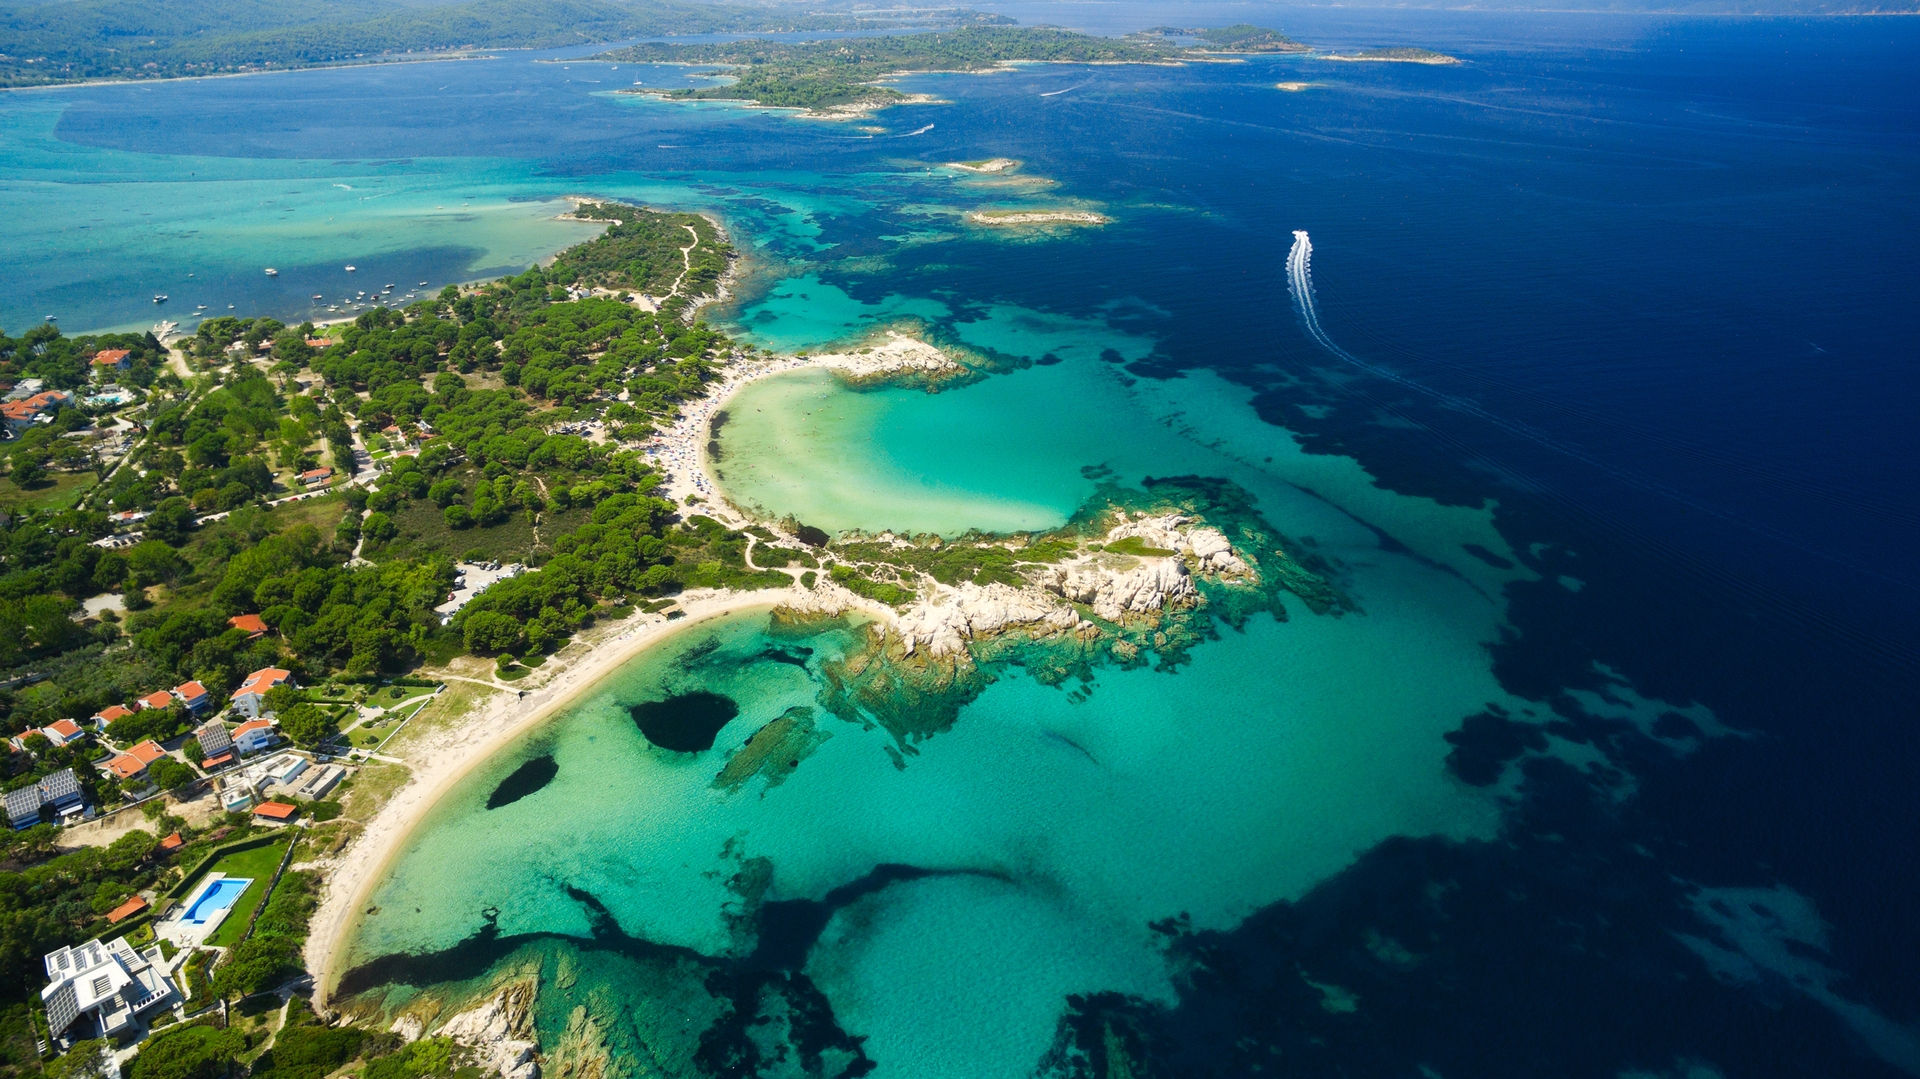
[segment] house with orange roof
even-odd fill
[[[262,718],[255,718],[242,723],[231,732],[232,745],[234,750],[241,753],[254,753],[278,744],[279,737],[276,725],[270,720]]]
[[[333,477],[333,469],[322,467],[305,471],[299,474],[299,479],[302,484],[310,488],[325,485]]]
[[[24,398],[0,403],[0,420],[4,421],[7,431],[16,436],[31,428],[37,423],[47,422],[58,409],[72,406],[74,402],[72,395],[61,391],[49,390],[36,393]]]
[[[130,370],[131,366],[130,351],[126,349],[107,349],[99,352],[92,358],[91,365],[95,374],[104,377],[112,377]]]
[[[289,670],[277,668],[264,668],[250,673],[232,696],[232,704],[236,711],[251,718],[258,718],[263,710],[266,691],[280,685],[292,686],[296,685]]]
[[[0,404],[0,422],[3,422],[9,436],[16,437],[32,429],[40,414],[22,401],[8,401]]]
[[[63,719],[41,729],[40,733],[56,746],[64,746],[85,736],[85,730],[73,719]]]
[[[175,687],[171,692],[172,696],[177,699],[190,711],[198,712],[210,705],[212,701],[211,695],[205,687],[196,680]]]
[[[158,849],[170,853],[181,848],[185,844],[180,832],[176,831],[158,841]]]
[[[268,626],[258,614],[243,614],[232,617],[228,621],[231,628],[240,629],[248,634],[248,640],[258,639],[268,633]]]
[[[105,767],[113,776],[123,782],[145,781],[149,766],[166,755],[164,749],[151,739],[138,744],[108,761]]]
[[[96,730],[103,731],[114,721],[135,714],[132,710],[122,705],[116,704],[108,707],[90,717],[90,722]]]
[[[136,894],[107,914],[107,919],[110,924],[117,924],[147,909],[149,904],[146,898],[140,895]]]
[[[297,813],[299,808],[291,804],[275,801],[269,801],[256,806],[251,810],[254,816],[273,822],[284,823],[290,822]]]
[[[163,690],[157,691],[137,699],[135,703],[138,710],[161,709],[169,707],[174,703],[174,698],[171,693]]]

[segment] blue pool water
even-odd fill
[[[198,926],[207,924],[216,915],[230,908],[252,883],[251,879],[224,878],[204,887],[196,899],[183,915],[182,920],[188,924]]]

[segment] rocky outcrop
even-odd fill
[[[1132,537],[1137,538],[1150,547],[1172,551],[1192,559],[1196,571],[1206,575],[1232,579],[1256,576],[1255,571],[1233,548],[1226,536],[1217,529],[1201,524],[1193,517],[1174,513],[1123,520],[1108,531],[1108,543]]]
[[[1103,621],[1118,624],[1156,617],[1171,609],[1193,606],[1200,601],[1193,574],[1250,584],[1259,576],[1222,532],[1180,513],[1121,519],[1107,534],[1107,544],[1134,538],[1147,553],[1125,552],[1098,554],[1038,570],[1028,587],[963,584],[925,598],[892,620],[891,629],[904,656],[965,661],[970,642],[1018,629],[1037,636],[1098,632],[1071,605],[1084,605]]]
[[[1037,581],[1040,587],[1069,601],[1089,605],[1099,617],[1109,622],[1121,623],[1132,617],[1158,614],[1173,606],[1184,606],[1193,602],[1196,592],[1192,578],[1182,561],[1173,557],[1144,558],[1138,565],[1123,569],[1094,564],[1071,567],[1051,567],[1041,573]]]
[[[484,1070],[497,1073],[504,1079],[539,1079],[538,1046],[533,1039],[532,1009],[537,991],[537,981],[527,979],[510,983],[499,993],[476,1008],[457,1014],[443,1025],[438,1032],[471,1050]]]
[[[1050,634],[1080,629],[1083,620],[1071,608],[1052,602],[1042,594],[997,583],[984,586],[967,584],[919,602],[895,619],[892,629],[906,656],[921,654],[935,658],[962,657],[967,653],[966,641],[999,634],[1018,628]]]

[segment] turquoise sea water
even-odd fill
[[[721,438],[722,487],[740,502],[834,529],[1019,530],[1056,526],[1097,497],[1219,484],[1329,575],[1352,609],[1219,626],[1175,663],[1093,667],[1058,684],[1019,654],[937,735],[902,746],[839,693],[860,627],[780,625],[757,613],[685,629],[452,791],[383,881],[349,951],[345,985],[357,1007],[454,1003],[537,967],[548,1064],[603,1046],[624,1074],[1135,1075],[1895,1074],[1916,1069],[1920,928],[1898,901],[1914,887],[1911,570],[1915,382],[1910,366],[1915,109],[1903,88],[1920,43],[1894,20],[1806,22],[1300,14],[1289,28],[1327,42],[1437,44],[1473,61],[1455,70],[1276,58],[1184,69],[1034,67],[1006,75],[908,80],[953,102],[840,125],[610,96],[630,75],[661,86],[685,72],[502,60],[7,96],[0,108],[0,324],[145,325],[147,294],[300,318],[353,261],[357,279],[440,284],[519,267],[580,235],[550,219],[570,192],[716,211],[752,251],[739,297],[712,317],[767,348],[811,350],[904,323],[991,362],[997,374],[947,391],[849,390],[817,372],[772,378],[736,396]],[[647,744],[630,709],[711,694],[738,707],[707,750],[678,754]],[[959,216],[976,205],[1093,205],[1116,218],[1105,229],[1022,237],[973,230]],[[751,736],[777,720],[800,732],[745,783],[715,785]],[[1293,229],[1312,230],[1317,336],[1301,316],[1285,265]],[[1023,11],[1115,31],[1166,19],[1122,4]],[[1023,160],[1024,187],[954,174],[938,164],[1001,154]]]

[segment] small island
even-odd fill
[[[1099,226],[1111,223],[1112,218],[1096,212],[1080,210],[1013,210],[998,209],[969,211],[964,219],[971,224],[990,227],[1049,226],[1061,225]]]
[[[1461,59],[1429,49],[1409,47],[1391,47],[1366,50],[1350,54],[1323,54],[1318,57],[1323,60],[1347,62],[1379,62],[1420,64],[1438,66],[1458,65],[1464,63]]]
[[[1184,28],[1165,26],[1151,28],[1132,36],[1140,40],[1192,39],[1197,42],[1188,51],[1199,53],[1243,54],[1278,53],[1304,53],[1310,51],[1309,47],[1276,30],[1245,23],[1221,27]]]
[[[946,167],[977,174],[999,174],[1016,170],[1023,164],[1018,160],[1002,157],[947,163]]]

